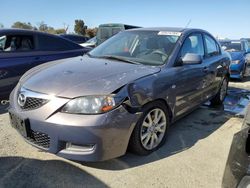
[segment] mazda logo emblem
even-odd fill
[[[21,92],[18,96],[18,104],[22,107],[25,105],[26,101],[26,96],[22,93]]]

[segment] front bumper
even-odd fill
[[[17,100],[12,96],[17,96],[14,89],[10,97],[10,107],[9,112],[17,115],[22,119],[28,119],[30,128],[33,133],[41,135],[44,142],[44,139],[49,139],[49,148],[42,147],[36,142],[32,142],[32,139],[25,137],[26,141],[39,148],[68,159],[80,161],[99,161],[111,159],[122,155],[126,152],[130,136],[136,123],[140,117],[140,113],[133,114],[128,112],[123,106],[121,106],[107,113],[95,115],[84,115],[68,114],[57,111],[62,106],[67,103],[70,99],[60,98],[55,98],[39,108],[27,111],[21,110],[17,104]],[[80,146],[93,146],[92,149],[82,149],[77,151],[67,150],[66,147],[67,143],[71,143]]]
[[[231,64],[230,67],[230,77],[233,78],[241,78],[241,75],[240,75],[244,68],[244,67],[243,63],[239,63],[241,64]]]

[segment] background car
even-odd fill
[[[139,28],[139,26],[134,26],[125,24],[115,23],[112,23],[108,24],[103,24],[99,25],[96,36],[97,41],[96,45],[100,45],[102,43],[106,40],[113,36],[121,31],[122,31],[130,29]]]
[[[224,173],[223,177],[222,186],[224,188],[246,188],[250,186],[250,157],[249,159],[250,151],[250,106],[249,104],[241,130],[234,135],[230,150],[226,164]]]
[[[47,151],[72,160],[91,161],[107,160],[125,154],[128,148],[135,153],[141,155],[147,155],[161,147],[166,140],[168,127],[178,119],[191,112],[209,99],[213,105],[221,105],[227,94],[230,58],[227,53],[221,50],[220,46],[216,39],[206,31],[198,29],[166,28],[142,28],[121,32],[106,41],[82,57],[77,57],[54,62],[32,69],[25,74],[11,94],[9,111],[12,124],[28,142]],[[38,142],[41,136],[43,142]]]
[[[81,46],[86,47],[92,48],[96,47],[97,43],[97,41],[96,37],[94,37],[90,39],[84,43],[80,44]]]
[[[220,41],[222,48],[228,52],[229,52],[232,58],[232,62],[230,66],[230,77],[232,78],[236,78],[242,80],[245,74],[246,69],[248,62],[248,55],[250,52],[250,48],[249,48],[247,40],[228,40],[224,41]]]
[[[75,34],[62,34],[58,35],[64,38],[67,39],[68,39],[76,43],[80,44],[85,42],[90,39],[89,38],[89,37],[79,35]]]
[[[77,44],[58,36],[50,34],[34,31],[29,30],[9,29],[1,29],[0,32],[0,98],[8,98],[8,96],[17,83],[20,77],[28,70],[33,67],[46,62],[55,60],[77,56],[82,55],[88,51],[88,49],[84,48]]]

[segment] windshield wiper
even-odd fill
[[[134,61],[123,58],[116,56],[108,55],[104,55],[106,56],[99,56],[96,58],[100,58],[109,59],[116,60],[129,63],[133,64],[137,64],[137,65],[141,64],[141,63]]]

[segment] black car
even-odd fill
[[[225,169],[222,183],[222,187],[225,188],[245,188],[250,187],[250,162],[249,158],[250,152],[250,135],[249,137],[250,131],[250,106],[249,104],[248,109],[241,130],[235,134],[232,143],[227,161]]]
[[[17,83],[20,77],[28,70],[33,67],[46,62],[50,61],[82,55],[89,50],[75,43],[58,36],[54,35],[31,30],[9,29],[1,29],[0,32],[0,98],[6,98]]]
[[[72,41],[78,44],[80,44],[84,43],[91,38],[88,37],[74,34],[61,34],[60,36],[67,39]]]

